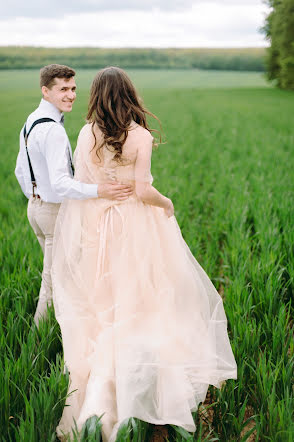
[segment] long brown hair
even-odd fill
[[[161,134],[156,130],[149,128],[146,117],[148,115],[153,117],[160,123],[157,117],[147,110],[143,105],[134,86],[125,71],[117,67],[110,66],[98,71],[92,83],[88,108],[87,121],[92,124],[92,130],[95,140],[96,153],[99,159],[99,151],[105,144],[112,147],[116,152],[114,157],[119,163],[121,160],[123,146],[127,138],[132,120],[150,132],[154,131],[159,133],[161,143]],[[103,140],[97,147],[97,141],[94,130],[95,123],[103,134]]]

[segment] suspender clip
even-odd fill
[[[39,195],[35,195],[35,189],[37,186],[36,181],[32,181],[32,186],[33,198],[35,198],[37,196]]]

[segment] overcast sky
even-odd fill
[[[55,0],[47,1],[47,8],[44,1],[36,0],[11,0],[6,2],[2,0],[0,8],[0,45],[26,45],[56,47],[81,46],[108,47],[260,47],[268,45],[259,31],[269,10],[263,0],[123,0]]]

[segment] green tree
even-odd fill
[[[265,25],[262,30],[271,44],[267,52],[266,63],[269,80],[277,79],[277,85],[283,89],[294,89],[294,0],[267,0],[267,2],[271,8],[271,12],[266,19]]]

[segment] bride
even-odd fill
[[[147,114],[151,115],[142,105],[133,85],[125,72],[115,66],[99,70],[92,84],[88,113],[88,122],[80,132],[75,153],[75,178],[85,183],[103,183],[110,179],[134,185],[134,193],[125,201],[101,199],[71,200],[62,203],[56,224],[52,271],[54,304],[56,316],[61,328],[65,363],[70,373],[69,395],[57,431],[58,437],[69,436],[75,422],[79,430],[92,415],[101,416],[103,441],[115,441],[118,428],[125,418],[134,417],[157,425],[174,424],[194,433],[195,425],[191,414],[205,398],[209,384],[219,388],[225,379],[236,379],[237,369],[227,333],[227,322],[221,298],[205,272],[193,256],[183,238],[176,220],[172,202],[153,187],[150,170],[153,141],[146,119]]]

